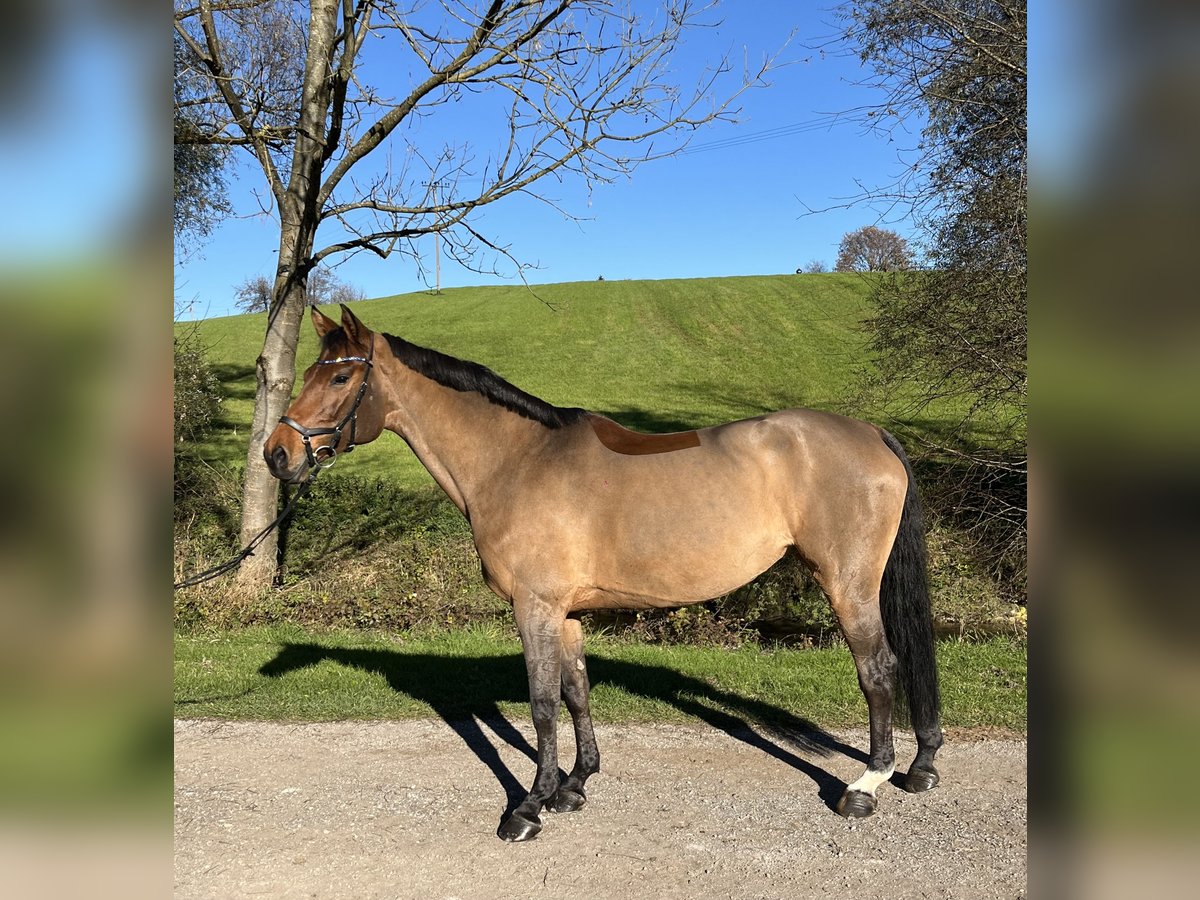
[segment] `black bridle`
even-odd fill
[[[310,428],[299,423],[286,415],[281,417],[280,422],[296,430],[302,437],[308,463],[314,471],[318,468],[328,468],[335,463],[338,453],[337,446],[347,425],[349,425],[349,438],[348,445],[343,452],[350,453],[355,445],[356,424],[357,412],[367,389],[369,376],[373,367],[372,357],[374,348],[372,346],[369,357],[356,356],[335,358],[326,360],[317,360],[316,365],[328,365],[352,362],[360,362],[365,364],[364,375],[356,396],[348,412],[335,426],[322,428]],[[332,434],[332,439],[330,443],[313,448],[310,438]],[[327,456],[320,456],[321,451],[326,451]]]

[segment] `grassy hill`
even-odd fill
[[[874,417],[853,406],[859,369],[866,364],[861,320],[867,312],[868,284],[857,275],[824,274],[651,281],[586,282],[542,286],[469,288],[397,296],[355,303],[354,310],[369,327],[487,365],[520,387],[555,404],[588,407],[644,432],[669,431],[714,424],[795,405]],[[507,621],[507,610],[482,585],[467,525],[401,440],[386,432],[377,442],[360,447],[318,482],[311,501],[300,505],[287,530],[287,591],[270,593],[244,609],[219,587],[177,594],[177,621],[234,624],[285,621],[338,626],[404,628]],[[252,410],[255,358],[260,350],[265,316],[244,315],[178,326],[195,332],[224,385],[226,398],[218,427],[197,449],[215,468],[189,466],[176,496],[176,575],[225,559],[237,543],[238,479],[229,469],[243,465]],[[720,629],[711,611],[695,610],[648,619],[638,626],[665,639],[729,640],[732,630],[758,618],[785,615],[823,634],[834,627],[827,603],[786,567],[767,574],[723,603]],[[974,559],[969,537],[945,528],[932,515],[931,560],[936,614],[943,620],[989,634],[1010,610],[997,586]],[[317,337],[306,323],[297,361],[301,371],[316,357]],[[918,431],[940,427],[928,410],[924,421],[904,423]]]
[[[517,286],[450,289],[438,296],[418,292],[356,303],[353,310],[371,328],[489,366],[514,384],[555,404],[588,407],[642,431],[669,431],[708,425],[794,405],[853,412],[846,405],[853,392],[854,369],[863,362],[862,337],[857,326],[865,312],[866,283],[856,275],[825,274],[646,281],[583,282],[536,286],[533,291]],[[219,426],[200,450],[210,462],[236,464],[243,462],[252,408],[255,358],[261,347],[265,314],[210,319],[194,326],[228,394]],[[428,476],[400,440],[387,434],[338,462],[339,471],[385,475],[408,488],[429,483]],[[306,324],[298,356],[300,371],[316,357],[316,336]]]

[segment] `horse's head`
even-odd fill
[[[265,463],[276,478],[295,483],[302,481],[316,466],[330,466],[339,452],[348,452],[354,445],[374,440],[383,430],[384,416],[374,375],[374,334],[343,304],[341,325],[327,317],[314,306],[311,312],[313,324],[322,342],[318,359],[304,372],[302,389],[264,445]]]

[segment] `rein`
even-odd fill
[[[230,572],[235,571],[245,559],[252,555],[268,534],[282,523],[291,513],[302,496],[306,494],[315,481],[320,469],[314,468],[309,476],[294,493],[281,513],[265,528],[261,531],[232,559],[190,576],[174,583],[173,588],[176,590],[208,581]]]
[[[357,413],[367,389],[369,376],[373,368],[373,346],[369,357],[340,357],[328,360],[317,360],[318,366],[360,361],[365,364],[363,379],[350,409],[335,426],[323,428],[309,428],[286,416],[281,417],[280,422],[294,429],[301,435],[311,473],[289,500],[282,512],[265,528],[261,531],[232,559],[173,583],[176,590],[208,581],[237,569],[245,559],[252,555],[264,539],[288,517],[298,502],[310,489],[321,470],[332,466],[338,455],[337,446],[347,425],[349,425],[349,444],[343,452],[348,453],[354,449]],[[332,434],[331,443],[313,448],[310,438]]]

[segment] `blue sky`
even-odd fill
[[[472,222],[507,245],[518,259],[541,267],[526,275],[531,283],[605,279],[696,277],[788,273],[816,258],[832,266],[842,233],[879,220],[878,213],[865,206],[806,215],[805,206],[817,209],[838,205],[859,192],[856,183],[887,184],[902,170],[897,146],[849,122],[824,126],[830,114],[879,101],[878,94],[853,84],[865,75],[853,57],[826,55],[805,48],[833,34],[832,14],[807,3],[780,2],[724,3],[722,25],[689,36],[678,62],[684,77],[728,51],[735,60],[756,60],[780,48],[793,28],[797,34],[783,55],[794,62],[771,73],[770,86],[742,95],[737,125],[719,123],[700,132],[684,155],[643,165],[630,179],[598,186],[589,194],[579,182],[556,185],[549,191],[579,222],[534,201],[516,197],[484,209]],[[250,190],[263,190],[262,177],[252,163],[242,162],[232,186],[234,203],[245,217],[227,220],[196,254],[176,266],[175,305],[181,319],[231,314],[235,286],[249,276],[273,273],[278,231],[272,217],[246,215],[258,209]],[[414,262],[397,254],[385,261],[364,252],[339,266],[338,275],[373,297],[426,289]],[[454,264],[443,253],[442,287],[514,282],[510,265],[507,278],[481,275]],[[454,140],[486,144],[495,138],[458,117]],[[884,219],[890,227],[909,234],[906,222]],[[319,246],[338,238],[332,230],[319,234]],[[429,237],[424,250],[431,273],[433,246]]]

